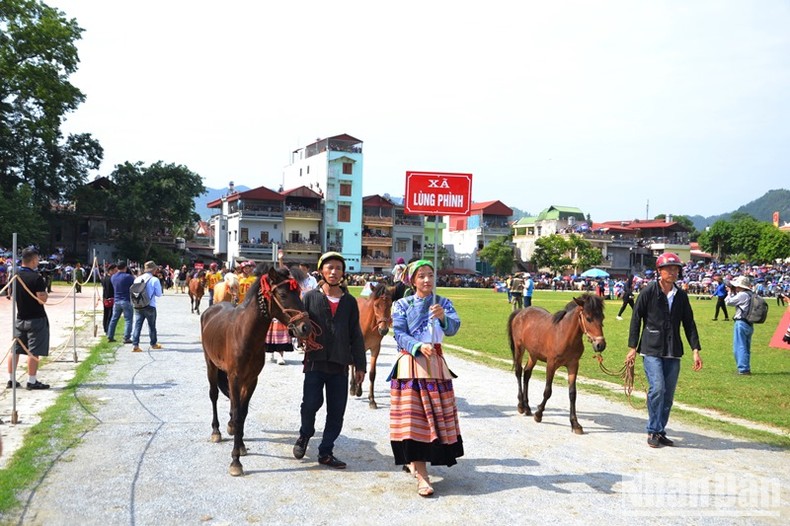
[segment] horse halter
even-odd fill
[[[584,309],[582,308],[579,313],[579,316],[582,328],[583,333],[591,344],[595,344],[596,342],[605,341],[605,337],[602,336],[594,337],[590,334],[585,322],[584,313]]]
[[[260,288],[258,298],[258,304],[262,314],[265,316],[271,316],[271,304],[273,299],[284,314],[288,316],[289,320],[284,320],[287,326],[290,326],[309,316],[307,312],[290,309],[285,308],[274,292],[276,288],[283,286],[288,286],[290,290],[299,290],[299,284],[292,278],[280,282],[272,285],[266,274],[260,278]]]

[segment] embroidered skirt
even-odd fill
[[[415,461],[424,461],[436,465],[452,466],[457,463],[455,459],[464,455],[452,379],[453,375],[447,366],[442,355],[437,352],[428,358],[420,354],[416,358],[404,352],[398,359],[390,380],[391,397],[390,416],[390,439],[396,465],[400,465]],[[427,370],[437,377],[431,378],[426,377]]]
[[[292,340],[286,325],[273,318],[266,336],[266,352],[289,352],[294,350]]]

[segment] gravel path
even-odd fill
[[[235,479],[228,475],[232,442],[210,443],[210,405],[196,314],[190,314],[186,295],[171,295],[162,298],[157,322],[163,350],[132,354],[129,346],[119,347],[116,362],[105,366],[102,381],[79,389],[79,399],[102,401],[94,417],[99,425],[77,446],[61,455],[27,499],[21,516],[1,518],[8,523],[60,525],[153,524],[385,524],[512,524],[518,522],[545,524],[786,524],[789,518],[790,453],[677,422],[669,422],[678,447],[651,450],[645,443],[645,413],[580,390],[577,406],[586,435],[573,435],[568,420],[567,389],[557,384],[541,425],[515,412],[516,386],[513,374],[466,361],[458,353],[448,352],[448,363],[459,376],[455,382],[466,454],[454,468],[431,468],[436,495],[428,500],[416,496],[416,483],[393,465],[388,439],[388,386],[384,380],[395,355],[394,340],[387,338],[380,358],[376,393],[380,409],[369,410],[366,398],[350,398],[343,431],[334,453],[350,465],[344,472],[318,466],[315,457],[319,436],[314,437],[304,460],[295,460],[290,452],[298,430],[301,393],[301,355],[291,352],[286,366],[267,363],[252,401],[245,435],[249,454],[241,459],[247,475]],[[544,388],[541,380],[529,386],[533,409]],[[220,397],[220,415],[227,415],[228,401]],[[323,410],[318,417],[318,432],[323,428]]]

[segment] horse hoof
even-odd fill
[[[375,401],[371,400],[369,402],[369,408],[372,409],[378,409],[378,407]]]
[[[579,427],[576,427],[572,428],[573,433],[577,434],[578,435],[583,435],[584,433],[583,429],[580,425]]]
[[[540,414],[536,413],[533,418],[534,418],[535,421],[539,423],[542,421],[542,414]]]
[[[359,387],[357,387],[355,394],[355,396],[359,397],[362,396],[362,390],[360,385]]]
[[[231,465],[229,469],[229,474],[234,477],[238,476],[242,476],[244,473],[241,464],[236,465],[232,464]]]
[[[523,405],[519,404],[518,403],[517,410],[519,414],[524,414],[525,412]]]
[[[227,427],[227,431],[228,435],[232,436],[235,434],[234,429],[230,424]]]
[[[222,440],[221,434],[219,433],[212,433],[210,440],[213,443],[220,443]]]

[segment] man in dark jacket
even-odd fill
[[[702,367],[702,361],[699,355],[700,341],[687,293],[675,284],[683,264],[677,255],[667,252],[657,258],[658,280],[651,283],[642,290],[637,298],[631,321],[628,343],[629,351],[626,358],[626,364],[633,364],[637,351],[642,355],[645,374],[649,384],[647,403],[649,416],[646,428],[648,435],[647,443],[650,447],[673,446],[673,441],[667,438],[665,429],[672,406],[680,368],[680,360],[683,354],[683,346],[680,335],[681,323],[688,341],[693,350],[694,370],[699,371]]]
[[[365,379],[366,361],[363,336],[360,328],[357,302],[342,285],[345,269],[345,261],[342,255],[336,252],[328,252],[319,258],[318,267],[321,277],[317,288],[305,293],[303,301],[311,320],[320,326],[316,340],[323,348],[305,353],[300,435],[293,448],[294,458],[301,459],[305,455],[309,439],[314,435],[316,414],[323,404],[325,389],[326,394],[327,412],[322,441],[318,449],[318,463],[341,470],[347,465],[333,455],[334,442],[341,433],[348,395],[349,377],[349,365],[354,364],[356,371],[356,382],[361,384]]]

